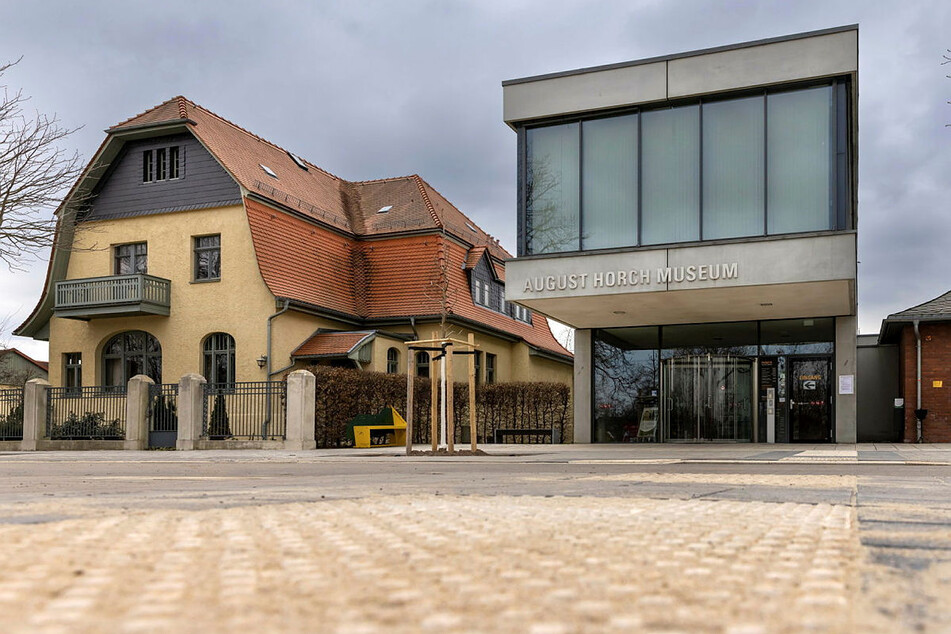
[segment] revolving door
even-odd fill
[[[661,361],[661,401],[664,438],[668,441],[733,441],[750,442],[752,438],[753,402],[753,359],[735,356],[706,354],[679,356]]]

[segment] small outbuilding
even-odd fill
[[[891,315],[883,320],[878,340],[879,345],[898,345],[899,396],[903,401],[903,442],[914,442],[919,439],[924,442],[951,442],[951,291],[934,299]],[[919,429],[915,410],[926,410]]]

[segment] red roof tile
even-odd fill
[[[353,352],[363,340],[373,335],[373,331],[353,331],[349,332],[319,332],[314,334],[303,343],[291,354],[291,358],[326,356],[345,356]]]

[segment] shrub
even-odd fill
[[[310,369],[316,376],[316,422],[315,437],[318,447],[332,447],[347,446],[346,425],[355,415],[373,413],[390,404],[405,418],[406,402],[406,376],[312,365]],[[556,435],[564,441],[573,437],[570,413],[570,387],[557,383],[529,382],[514,382],[476,386],[476,430],[478,443],[493,442],[495,429],[556,430]],[[414,391],[413,442],[429,444],[431,425],[430,411],[431,381],[425,378],[416,378]],[[459,443],[468,436],[468,383],[455,383],[454,390],[455,441]],[[538,436],[518,437],[516,442],[528,442],[542,438]]]
[[[209,437],[213,439],[219,439],[231,437],[231,433],[226,403],[224,395],[219,393],[215,395],[215,399],[209,423],[208,432]]]
[[[17,404],[4,416],[0,415],[0,439],[5,438],[13,438],[22,437],[23,409],[22,402]]]
[[[50,438],[55,439],[124,439],[125,432],[118,418],[110,422],[106,422],[104,413],[98,412],[85,413],[81,417],[72,411],[63,423],[50,425]]]

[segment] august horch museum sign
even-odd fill
[[[730,263],[679,266],[650,269],[611,270],[586,273],[565,273],[530,277],[525,280],[523,291],[529,293],[586,289],[653,286],[734,279],[738,279],[738,262]]]

